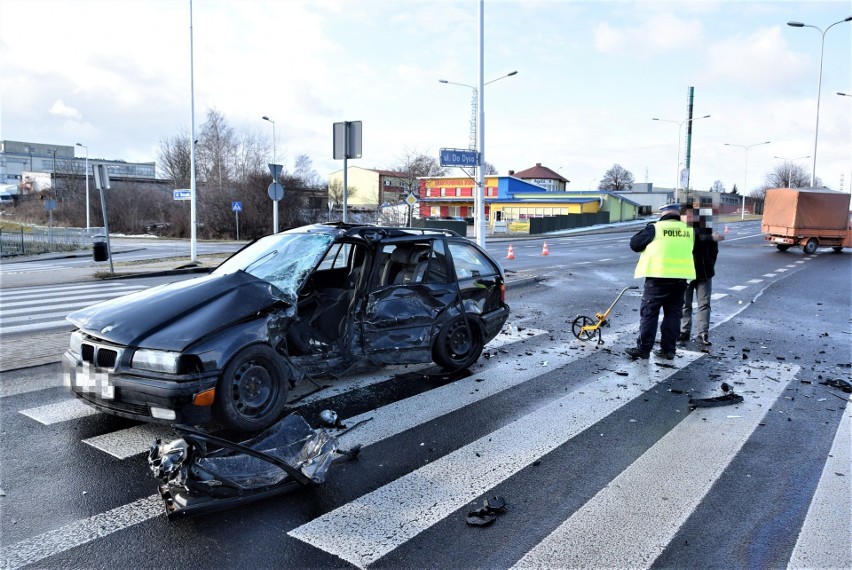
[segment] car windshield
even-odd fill
[[[272,284],[282,293],[285,298],[294,299],[302,285],[334,240],[334,236],[320,233],[287,233],[268,236],[250,245],[220,265],[212,274],[217,275],[229,274],[241,270]]]

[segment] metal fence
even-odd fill
[[[71,228],[36,226],[33,226],[14,230],[0,229],[0,256],[4,257],[70,251],[90,248],[92,243],[92,236],[104,233],[102,228]]]

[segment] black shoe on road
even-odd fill
[[[675,352],[666,352],[662,350],[655,350],[654,352],[655,356],[668,360],[673,360],[675,356]]]
[[[712,345],[712,343],[709,339],[708,333],[699,333],[697,337],[697,341],[702,345],[704,346],[708,346]]]
[[[635,347],[626,348],[625,353],[633,359],[649,359],[650,353]]]

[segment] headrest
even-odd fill
[[[401,264],[408,264],[411,251],[405,248],[396,247],[391,254],[391,260],[396,263]]]

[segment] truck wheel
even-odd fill
[[[790,245],[786,244],[777,244],[776,247],[778,250],[783,252],[787,251],[790,247]]]
[[[818,244],[818,240],[815,238],[811,238],[804,244],[803,249],[804,253],[809,254],[813,254],[817,250]]]

